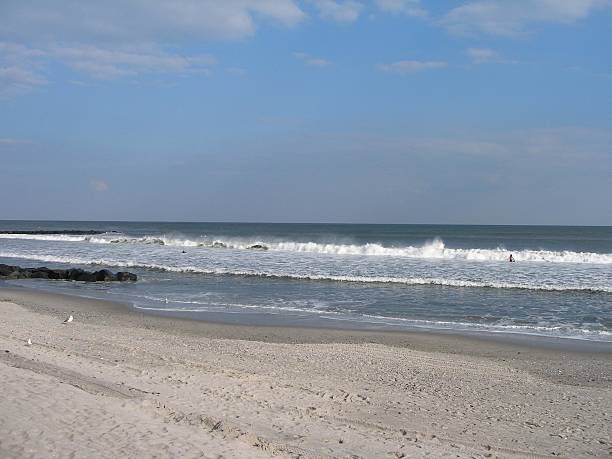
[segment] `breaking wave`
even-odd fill
[[[176,266],[134,261],[122,261],[110,259],[96,259],[38,254],[20,254],[8,252],[0,252],[0,257],[36,260],[46,262],[85,265],[96,265],[111,266],[123,268],[135,268],[156,270],[179,273],[188,273],[210,275],[243,276],[273,279],[286,279],[362,283],[412,285],[431,285],[455,287],[534,290],[545,291],[576,291],[598,293],[612,293],[612,286],[585,286],[578,284],[533,283],[523,282],[509,282],[470,280],[430,277],[359,276],[315,274],[283,273],[249,270],[237,270],[218,268],[212,269],[194,266]]]
[[[435,239],[421,246],[387,247],[376,243],[358,244],[342,244],[289,241],[265,241],[254,239],[217,239],[204,237],[198,239],[164,236],[145,236],[141,237],[117,236],[114,232],[101,235],[64,235],[0,234],[0,239],[16,239],[73,242],[85,242],[99,244],[152,244],[161,246],[191,248],[276,251],[302,253],[340,255],[351,255],[451,260],[482,261],[507,261],[510,250],[500,247],[494,249],[474,248],[448,248],[442,240]],[[572,263],[589,264],[612,264],[612,253],[602,253],[524,249],[512,252],[516,261],[521,262]]]

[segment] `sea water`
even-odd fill
[[[68,267],[77,266],[89,269],[131,270],[140,276],[137,283],[94,284],[56,281],[15,281],[11,283],[128,302],[139,311],[245,323],[314,324],[368,326],[380,328],[422,328],[533,334],[612,342],[612,227],[413,225],[196,223],[52,222],[0,221],[0,263],[29,266]],[[101,234],[2,234],[2,231],[35,231],[98,230]],[[508,262],[511,253],[517,262]]]

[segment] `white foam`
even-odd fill
[[[13,239],[28,240],[51,241],[76,242],[87,242],[93,236],[85,235],[78,235],[56,234],[4,234],[0,233],[0,239]]]
[[[447,248],[442,240],[436,239],[419,247],[408,246],[395,248],[391,247],[385,247],[379,244],[351,245],[321,244],[310,242],[306,243],[288,242],[273,243],[268,247],[272,250],[283,250],[287,251],[347,255],[387,256],[395,257],[478,261],[507,261],[510,251],[504,248],[488,249],[471,248],[469,249]],[[521,250],[513,252],[516,262],[588,263],[612,264],[612,253],[604,254],[584,252],[536,250]]]
[[[540,336],[553,336],[574,339],[579,339],[603,341],[607,342],[612,340],[612,332],[605,330],[590,330],[567,325],[552,325],[548,326],[540,325],[492,324],[482,324],[470,322],[462,322],[438,320],[426,320],[403,318],[390,317],[378,315],[363,314],[364,318],[372,320],[378,323],[389,325],[405,324],[411,327],[431,329],[449,329],[453,330],[482,331],[493,333],[513,333]]]
[[[612,264],[612,253],[604,253],[540,250],[525,250],[510,251],[501,247],[493,249],[473,248],[447,248],[442,240],[435,239],[421,246],[388,247],[374,243],[359,245],[288,241],[265,241],[254,239],[214,239],[204,238],[194,239],[166,236],[146,236],[140,237],[118,236],[114,234],[107,234],[95,236],[56,235],[0,234],[0,238],[66,242],[84,242],[100,244],[151,244],[173,247],[210,248],[244,250],[252,250],[254,246],[274,251],[336,255],[350,255],[428,259],[478,261],[507,261],[510,252],[512,252],[517,262],[575,263],[582,264]]]
[[[181,304],[198,305],[199,307],[188,306],[186,307],[181,306],[177,307],[152,307],[133,304],[134,308],[138,309],[155,311],[178,312],[208,312],[212,310],[223,310],[224,312],[231,308],[245,310],[252,310],[258,312],[264,311],[270,313],[274,313],[278,314],[286,312],[301,313],[307,313],[319,315],[337,315],[341,314],[340,312],[320,310],[315,308],[310,309],[291,306],[285,306],[258,304],[228,303],[224,302],[208,302],[169,300],[170,303]],[[158,299],[154,301],[162,301]]]

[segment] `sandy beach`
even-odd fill
[[[428,333],[395,333],[297,328],[251,327],[173,319],[135,313],[125,305],[21,289],[0,288],[0,384],[3,393],[0,402],[0,457],[232,457],[355,458],[446,457],[608,457],[612,452],[612,353],[610,347],[555,345]],[[71,324],[61,324],[70,313],[75,317]]]
[[[281,458],[294,459],[521,458],[612,458],[612,0],[210,0],[36,1],[0,0],[0,287],[0,459]]]

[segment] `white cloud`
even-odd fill
[[[376,0],[376,4],[380,10],[386,12],[394,14],[405,14],[409,16],[419,17],[423,17],[427,16],[427,12],[421,5],[419,0]]]
[[[321,17],[339,22],[353,22],[359,18],[363,5],[359,2],[352,0],[336,1],[338,0],[314,0],[314,2],[319,11]]]
[[[302,61],[307,65],[311,66],[322,67],[329,65],[331,63],[327,60],[322,58],[314,57],[306,53],[300,52],[294,53],[294,57]]]
[[[468,48],[466,51],[467,55],[469,56],[473,63],[479,64],[484,63],[497,61],[499,60],[499,56],[497,52],[489,48]]]
[[[16,66],[8,66],[4,67],[0,66],[0,98],[5,98],[26,93],[38,86],[46,84],[47,80],[41,75],[35,73],[27,68]]]
[[[227,73],[238,76],[242,76],[246,75],[247,71],[243,68],[239,67],[228,67],[225,69]]]
[[[34,143],[30,140],[25,139],[5,138],[0,138],[0,145],[12,146],[25,145],[30,145]]]
[[[50,3],[34,0],[0,0],[0,97],[8,97],[25,93],[48,83],[46,73],[51,64],[62,64],[81,74],[97,79],[114,79],[160,73],[179,75],[210,73],[215,61],[209,54],[180,54],[172,50],[189,41],[207,39],[237,39],[253,35],[259,23],[270,22],[290,27],[303,20],[306,16],[299,6],[297,0],[132,0],[101,2],[93,0],[58,0]]]
[[[133,50],[114,50],[104,49],[92,46],[82,45],[68,47],[54,46],[47,51],[47,55],[63,62],[76,70],[94,78],[105,79],[112,79],[127,76],[134,76],[147,73],[172,73],[176,74],[193,73],[210,73],[210,67],[215,64],[215,59],[209,55],[201,55],[187,56],[167,53],[158,49],[152,48]]]
[[[380,135],[365,132],[355,133],[353,137],[343,137],[338,139],[348,144],[346,151],[352,153],[359,148],[369,152],[383,151],[415,154],[429,157],[450,155],[457,156],[491,158],[504,158],[510,161],[540,158],[546,160],[550,165],[559,160],[592,161],[594,165],[599,161],[609,160],[612,143],[612,130],[574,126],[561,126],[552,128],[533,128],[489,130],[466,130],[459,134],[439,132],[435,137],[407,134],[398,136]]]
[[[459,33],[482,32],[493,34],[509,36],[519,34],[531,23],[552,23],[571,24],[587,16],[597,9],[612,6],[612,0],[472,0],[449,11],[440,22],[452,32]]]
[[[203,54],[186,56],[166,52],[154,46],[144,46],[128,49],[107,49],[89,45],[80,45],[64,46],[54,45],[41,48],[33,48],[11,43],[0,43],[0,95],[8,96],[27,92],[37,86],[44,85],[47,81],[43,74],[45,67],[51,62],[59,62],[88,77],[98,79],[115,79],[128,76],[137,76],[156,73],[179,74],[208,74],[216,61],[212,56]]]
[[[89,182],[92,188],[92,189],[98,192],[106,192],[109,188],[108,182],[104,180],[96,179],[94,179]]]
[[[45,77],[33,63],[35,59],[40,57],[39,52],[20,45],[10,44],[0,42],[0,98],[5,98],[21,94],[26,93],[39,86],[45,85],[47,81]]]
[[[160,40],[179,40],[188,37],[222,39],[240,38],[254,34],[256,29],[256,21],[269,20],[285,26],[294,26],[306,17],[295,0],[147,0],[125,0],[121,2],[85,0],[59,0],[52,2],[43,2],[32,0],[4,0],[2,6],[2,20],[0,24],[0,36],[13,40],[17,37],[31,40],[45,40],[71,42],[104,41],[135,41],[146,42]]]
[[[428,70],[443,68],[447,66],[446,62],[438,61],[426,61],[404,60],[388,64],[383,64],[379,65],[379,69],[390,73],[394,73],[402,75],[412,74]]]

